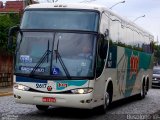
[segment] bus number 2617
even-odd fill
[[[36,86],[36,88],[46,88],[46,85],[48,84],[42,83],[44,84],[40,83],[37,83]]]

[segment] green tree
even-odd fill
[[[19,24],[20,20],[20,15],[18,14],[12,13],[8,13],[6,14],[0,14],[0,51],[3,52],[9,50],[7,49],[8,39],[8,34],[9,28],[15,25]]]
[[[154,44],[154,55],[155,59],[154,57],[154,62],[160,64],[160,45],[158,45]]]

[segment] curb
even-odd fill
[[[0,93],[0,97],[6,96],[10,96],[13,95],[13,92],[8,92],[6,93]]]

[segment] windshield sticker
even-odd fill
[[[81,65],[81,66],[85,66],[83,67],[87,66],[86,62],[82,62]]]
[[[68,87],[68,84],[66,83],[57,83],[58,85],[58,87],[65,87],[63,88]]]
[[[87,80],[77,80],[79,81],[75,80],[69,81],[61,80],[63,81],[57,81],[56,84],[56,90],[63,90],[67,88],[68,87],[72,87],[70,86],[74,87],[72,86],[77,87],[78,87],[82,86],[80,87],[85,86],[89,83],[88,82]]]
[[[55,75],[59,75],[60,73],[60,72],[59,68],[53,68],[52,70],[52,74]]]
[[[20,55],[20,61],[24,63],[31,63],[32,62],[32,58],[28,55]]]
[[[26,66],[21,66],[20,65],[19,70],[23,71],[30,72],[32,71],[34,67]],[[45,72],[45,68],[43,67],[39,67],[34,71],[38,72],[43,73]]]
[[[56,87],[56,82],[52,81],[48,81],[48,86],[52,86],[52,87],[55,91]]]

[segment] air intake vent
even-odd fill
[[[54,5],[54,7],[67,7],[67,5]]]

